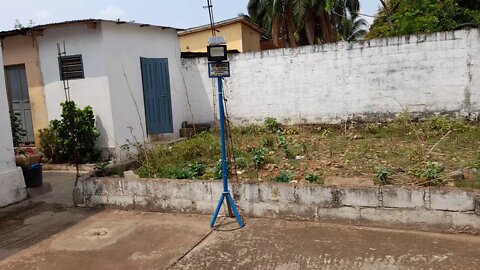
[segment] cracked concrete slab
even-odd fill
[[[82,209],[69,207],[67,202],[69,181],[63,181],[60,175],[56,175],[64,186],[57,186],[56,191],[19,204],[0,209],[0,270],[37,269],[41,270],[60,269],[76,270],[93,269],[287,269],[477,269],[480,264],[480,237],[460,234],[445,234],[352,226],[335,223],[322,223],[259,218],[246,220],[247,226],[240,230],[233,230],[237,224],[232,220],[220,228],[230,231],[212,231],[208,227],[210,216],[192,215],[180,215],[134,211],[124,211],[108,209]],[[337,208],[330,211],[339,211],[344,208]]]
[[[181,261],[172,268],[177,269],[478,269],[480,262],[478,255],[480,251],[480,237],[464,235],[442,234],[374,228],[357,227],[328,223],[321,224],[315,223],[279,220],[259,219],[252,219],[247,221],[247,225],[245,229],[232,232],[216,232],[206,241],[200,245]]]

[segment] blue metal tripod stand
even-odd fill
[[[224,120],[223,90],[223,86],[222,77],[217,77],[218,81],[218,94],[220,118],[221,145],[222,151],[222,164],[223,186],[223,190],[222,195],[218,203],[211,221],[210,223],[210,227],[213,228],[221,207],[224,201],[226,201],[228,208],[230,217],[235,216],[238,223],[240,227],[246,226],[244,222],[240,216],[238,211],[228,188],[228,175],[226,155],[225,127]]]

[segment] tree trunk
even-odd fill
[[[334,30],[332,26],[329,14],[325,11],[322,11],[319,16],[320,22],[321,34],[321,38],[324,43],[331,43],[336,41],[337,40],[335,31]]]
[[[311,45],[315,44],[316,40],[315,39],[315,32],[316,26],[315,15],[315,11],[312,9],[310,9],[307,14],[305,20],[305,33],[309,44]]]
[[[294,28],[292,19],[287,19],[286,23],[287,27],[286,26],[288,41],[289,43],[291,48],[297,47],[297,44],[295,38],[295,28]]]
[[[272,40],[275,47],[278,48],[279,46],[279,39],[281,28],[281,18],[279,17],[277,17],[272,20]]]

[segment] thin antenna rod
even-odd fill
[[[210,23],[212,34],[212,36],[216,36],[215,24],[214,20],[213,7],[212,0],[207,0],[207,5],[209,13]]]

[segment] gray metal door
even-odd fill
[[[21,120],[22,126],[26,131],[26,135],[23,139],[23,143],[34,143],[34,136],[31,110],[29,100],[28,90],[28,86],[25,68],[25,65],[15,65],[13,66],[6,66],[5,68],[6,86],[10,104],[10,108]]]
[[[145,109],[147,132],[149,134],[173,133],[173,126],[172,107],[169,75],[168,62],[168,58],[141,58],[141,68]]]

